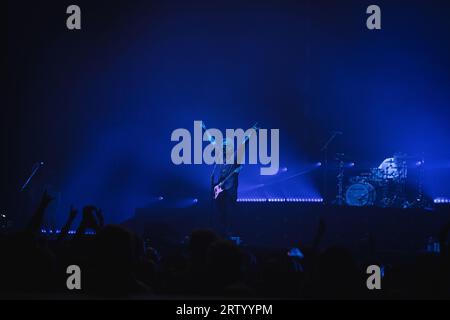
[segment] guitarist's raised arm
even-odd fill
[[[208,140],[210,143],[214,145],[216,142],[214,138],[214,137],[211,136],[208,131],[204,122],[202,120],[202,129],[205,130],[206,135],[207,133]]]
[[[250,139],[252,134],[257,132],[256,131],[260,128],[258,128],[257,123],[250,128],[254,130],[250,130],[250,134],[246,135],[245,136],[242,142],[237,149],[237,156],[236,158],[237,164],[241,164],[242,162],[245,151],[245,147],[248,142]]]

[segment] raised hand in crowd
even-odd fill
[[[63,241],[66,237],[76,217],[78,213],[78,210],[72,205],[71,205],[68,218],[59,235],[57,241],[59,242]]]
[[[103,216],[100,211],[96,207],[92,205],[88,205],[83,208],[82,217],[82,219],[78,228],[76,234],[77,237],[85,234],[86,231],[90,230],[96,232],[97,232],[101,229],[103,222]],[[101,221],[99,222],[97,217],[101,217]]]
[[[31,218],[29,223],[26,229],[26,231],[34,234],[38,233],[42,225],[46,209],[47,209],[49,205],[54,199],[45,189],[38,206],[36,210]]]

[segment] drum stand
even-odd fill
[[[382,187],[381,186],[382,193],[382,197],[380,201],[380,206],[386,208],[384,207],[388,207],[391,205],[391,201],[388,196],[389,192],[390,182],[388,181],[384,181]]]
[[[426,206],[423,195],[423,188],[424,168],[424,158],[422,153],[422,156],[420,160],[419,173],[417,185],[417,194],[416,198],[413,203],[412,206],[420,208],[424,208]]]
[[[343,191],[344,173],[344,161],[341,159],[339,159],[339,169],[337,177],[337,183],[338,191],[336,197],[335,202],[338,206],[342,206],[344,203]]]
[[[329,199],[328,194],[328,180],[327,182],[328,176],[328,148],[331,143],[336,137],[338,135],[342,134],[343,133],[337,131],[333,131],[331,135],[327,141],[325,143],[320,150],[323,154],[324,163],[323,168],[323,191],[322,189],[323,195],[324,204],[328,204]]]
[[[391,186],[391,182],[389,178],[388,180],[388,173],[387,169],[382,170],[384,171],[382,176],[383,178],[381,189],[382,193],[382,196],[380,202],[380,206],[384,208],[389,207],[392,203],[391,204],[391,199],[389,199],[389,190]]]

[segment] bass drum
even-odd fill
[[[371,184],[367,183],[354,183],[347,188],[346,193],[346,201],[347,205],[352,206],[370,206],[374,205],[376,197],[376,193],[375,189]]]

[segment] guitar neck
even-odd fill
[[[242,166],[240,166],[234,170],[224,179],[219,183],[219,185],[223,185],[224,181],[225,182],[234,175],[234,174],[239,172]]]

